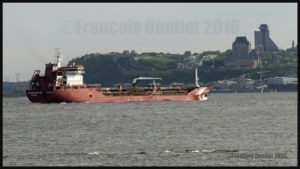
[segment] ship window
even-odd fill
[[[62,87],[56,87],[56,89],[60,89]]]
[[[89,95],[89,97],[92,97],[94,95]]]
[[[76,87],[73,87],[74,89],[78,89],[77,85]]]
[[[83,86],[79,87],[82,88],[86,88]]]

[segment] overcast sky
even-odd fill
[[[159,52],[182,53],[188,50],[192,52],[201,52],[209,50],[217,50],[224,51],[231,48],[236,36],[246,36],[251,43],[251,48],[254,48],[254,31],[259,29],[259,24],[268,24],[271,37],[280,49],[290,48],[293,39],[297,44],[297,3],[291,3],[176,3],[78,3],[3,3],[3,80],[9,77],[10,81],[15,81],[15,74],[20,73],[20,80],[29,80],[34,70],[39,69],[44,73],[45,63],[54,62],[54,48],[60,48],[64,55],[62,64],[66,64],[71,59],[89,53],[106,53],[113,51],[134,50],[139,53],[146,52]]]

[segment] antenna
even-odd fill
[[[57,59],[57,67],[61,67],[62,57],[62,53],[60,52],[60,48],[55,48],[56,54],[56,56],[55,56]]]
[[[16,78],[16,82],[19,82],[20,73],[17,73],[15,74]]]

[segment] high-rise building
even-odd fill
[[[251,43],[247,40],[246,36],[237,36],[235,40],[232,45],[232,51],[231,55],[224,59],[224,66],[226,67],[245,68],[256,68],[258,62],[256,58],[255,53],[253,50],[251,52]]]
[[[249,56],[249,54],[251,50],[251,43],[247,40],[246,36],[239,36],[241,37],[236,37],[236,40],[233,42],[232,47],[232,55],[236,57],[245,57]]]
[[[255,38],[255,50],[257,51],[264,52],[262,51],[274,52],[278,50],[278,48],[277,46],[270,37],[269,34],[269,30],[267,24],[261,24],[259,28],[260,30],[261,31],[256,31],[254,32]]]

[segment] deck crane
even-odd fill
[[[264,86],[263,85],[262,79],[262,75],[263,73],[267,73],[271,71],[259,71],[256,73],[260,74],[260,87]]]

